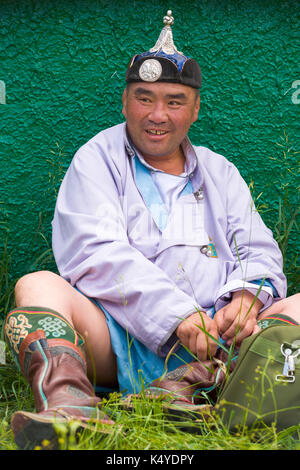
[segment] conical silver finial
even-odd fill
[[[171,27],[174,23],[174,19],[172,15],[172,11],[168,9],[167,14],[163,19],[163,22],[165,25],[161,32],[157,41],[154,47],[150,49],[150,52],[159,52],[161,51],[169,55],[176,54],[176,53],[183,54],[178,51],[174,44],[172,31]]]

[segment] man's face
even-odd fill
[[[158,82],[154,83],[148,83],[132,83],[123,93],[123,113],[127,122],[127,127],[133,143],[145,159],[161,158],[171,158],[176,156],[182,141],[187,134],[191,124],[197,120],[200,104],[200,98],[196,93],[194,89],[188,86],[178,84]]]

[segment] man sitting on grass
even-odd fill
[[[142,385],[148,385],[166,370],[172,371],[185,362],[203,361],[216,353],[219,339],[229,344],[235,339],[237,345],[257,330],[257,320],[272,314],[287,314],[298,322],[300,295],[286,298],[286,280],[282,270],[282,257],[277,244],[255,209],[247,186],[232,162],[206,148],[193,146],[187,136],[190,126],[197,120],[200,104],[201,71],[197,62],[177,51],[172,38],[172,15],[168,12],[163,30],[153,48],[132,58],[126,73],[127,86],[123,94],[123,112],[126,122],[102,131],[78,150],[66,174],[59,192],[53,222],[53,249],[60,275],[45,271],[27,274],[17,282],[15,290],[16,308],[8,314],[5,327],[6,338],[16,360],[32,387],[36,406],[35,413],[19,411],[13,415],[12,426],[17,444],[24,448],[32,448],[47,438],[53,447],[57,446],[53,422],[79,419],[85,427],[94,422],[109,426],[114,424],[101,410],[101,401],[94,393],[95,386],[118,390],[124,393],[138,392]]]

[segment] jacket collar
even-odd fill
[[[186,173],[189,177],[193,187],[193,190],[196,191],[202,186],[203,182],[199,161],[194,147],[191,143],[187,135],[181,143],[184,154],[186,158]],[[127,129],[126,122],[124,128],[124,143],[127,155],[131,158],[139,158],[142,164],[148,168],[155,171],[159,171],[146,163],[144,159],[139,153],[134,146],[130,136]]]

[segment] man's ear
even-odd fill
[[[126,107],[127,105],[127,94],[128,92],[126,88],[125,88],[122,95],[122,101],[123,105],[122,110],[122,114],[123,114],[126,119],[127,117]]]
[[[194,117],[193,122],[197,121],[198,120],[198,116],[200,108],[200,96],[199,94],[196,98],[195,103],[194,113]]]

